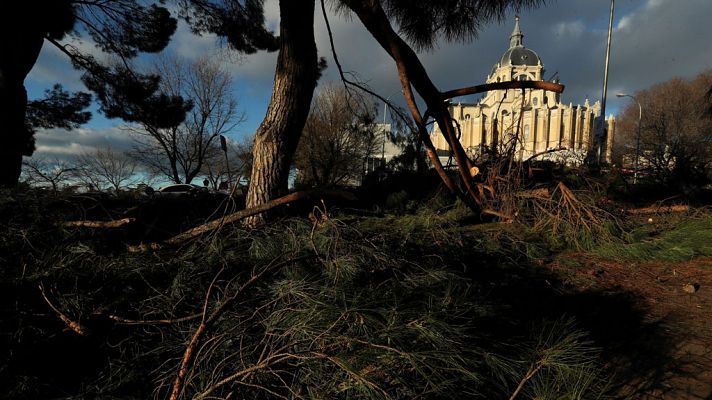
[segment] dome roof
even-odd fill
[[[499,66],[534,66],[541,65],[541,60],[535,52],[523,46],[523,39],[524,35],[520,28],[520,20],[518,16],[515,19],[515,25],[512,33],[510,37],[510,45],[508,50],[504,53],[499,62]]]
[[[508,49],[501,58],[499,64],[502,66],[508,66],[512,65],[516,66],[520,66],[524,65],[529,66],[541,65],[541,60],[535,52],[522,46],[517,46]]]

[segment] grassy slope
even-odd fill
[[[583,393],[580,398],[594,398],[605,389],[606,377],[598,367],[597,350],[571,313],[542,305],[559,295],[539,286],[546,280],[528,265],[527,246],[512,227],[498,230],[497,226],[461,227],[462,209],[440,214],[428,209],[412,215],[371,218],[348,217],[322,220],[318,225],[302,219],[282,221],[254,231],[227,228],[219,235],[181,247],[144,254],[128,254],[118,246],[107,247],[101,232],[63,229],[61,212],[49,213],[43,199],[9,197],[4,202],[1,246],[5,267],[0,275],[4,299],[0,314],[1,341],[0,393],[18,399],[94,396],[101,398],[146,398],[169,389],[179,359],[199,320],[171,324],[119,325],[109,315],[138,319],[176,318],[202,312],[203,306],[213,309],[253,273],[277,262],[283,266],[256,282],[211,329],[191,370],[194,374],[186,388],[189,397],[206,389],[220,377],[258,365],[264,351],[287,351],[296,356],[263,368],[248,381],[260,386],[240,388],[243,397],[272,398],[269,391],[286,395],[295,390],[311,398],[457,398],[462,397],[507,398],[520,384],[523,399],[551,393]],[[49,297],[62,312],[91,328],[86,338],[68,330],[37,292],[39,282],[45,285]],[[532,365],[540,365],[540,372],[522,381]],[[215,393],[225,396],[238,387],[227,385]]]
[[[467,224],[462,208],[440,213],[425,208],[414,214],[376,218],[345,216],[313,223],[300,219],[284,221],[253,231],[226,229],[220,235],[185,246],[142,255],[127,254],[117,246],[106,248],[106,238],[93,232],[61,229],[61,212],[49,213],[41,200],[7,198],[0,206],[3,222],[0,246],[5,267],[0,274],[8,306],[1,309],[2,345],[10,351],[0,365],[0,381],[17,383],[2,387],[22,398],[92,395],[143,398],[157,389],[164,393],[196,321],[152,328],[119,326],[103,317],[110,313],[134,319],[177,317],[201,312],[205,295],[218,271],[223,271],[207,306],[214,307],[222,295],[247,278],[252,268],[262,268],[276,260],[288,260],[283,268],[254,286],[214,329],[212,353],[194,366],[195,379],[187,391],[195,394],[217,379],[210,374],[234,372],[235,364],[222,361],[239,354],[245,369],[256,363],[264,340],[301,352],[302,361],[273,366],[282,383],[265,374],[255,376],[267,389],[287,394],[288,390],[304,390],[316,398],[411,398],[419,394],[427,398],[455,398],[473,394],[486,398],[507,398],[522,381],[522,398],[573,398],[561,393],[580,393],[580,398],[594,398],[605,390],[606,378],[596,348],[614,349],[621,358],[644,324],[627,293],[567,292],[547,268],[539,268],[540,260],[555,255],[565,230],[552,237],[516,224]],[[712,216],[707,215],[676,221],[669,226],[644,226],[621,239],[597,237],[590,254],[624,260],[683,260],[712,253]],[[37,293],[37,283],[44,282],[52,299],[68,314],[93,324],[97,334],[89,339],[78,338],[55,317]],[[71,373],[67,359],[85,368],[86,377]],[[531,367],[539,364],[543,372],[523,381]],[[72,352],[97,353],[96,359],[78,359]],[[312,346],[329,359],[303,351],[303,343]],[[254,390],[255,398],[269,398],[264,391]],[[656,345],[645,351],[662,351],[666,346]],[[31,362],[41,355],[43,363]]]
[[[632,232],[629,242],[614,242],[603,245],[593,250],[592,254],[597,256],[628,261],[665,261],[670,262],[685,261],[702,256],[712,256],[712,216],[708,214],[696,218],[684,219],[679,220],[671,229],[659,232],[653,227],[644,227]]]

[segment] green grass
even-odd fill
[[[132,398],[160,397],[170,389],[180,358],[202,319],[188,317],[224,309],[201,340],[190,368],[191,376],[184,389],[186,398],[203,393],[226,377],[241,371],[254,371],[235,384],[216,386],[215,397],[238,394],[244,398],[391,399],[432,398],[508,398],[521,383],[520,398],[598,398],[606,392],[607,372],[600,368],[599,349],[568,315],[555,315],[548,309],[533,313],[529,305],[542,299],[542,291],[529,293],[530,260],[546,256],[544,242],[519,224],[471,224],[464,219],[469,213],[460,206],[438,211],[424,207],[411,214],[367,218],[348,216],[327,219],[317,224],[298,218],[275,222],[251,231],[236,226],[185,245],[141,254],[126,253],[120,246],[106,250],[101,232],[69,230],[61,226],[67,216],[46,213],[42,197],[31,202],[0,198],[0,258],[7,266],[0,274],[0,283],[13,307],[0,308],[0,378],[0,390],[20,399],[73,397]],[[58,309],[91,329],[91,337],[77,338],[47,306],[36,290],[41,282]],[[33,354],[33,348],[42,348],[42,361],[28,371],[18,354]],[[87,366],[85,373],[75,373],[68,361]],[[145,321],[137,324],[120,324],[113,317]],[[62,350],[96,357],[66,357]],[[44,365],[62,365],[42,376]],[[541,365],[537,373],[525,379],[531,367]],[[255,283],[239,289],[259,273]],[[170,319],[171,323],[149,322]],[[222,303],[234,295],[234,302]]]
[[[712,216],[706,214],[704,217],[684,220],[671,229],[653,236],[641,237],[642,229],[632,233],[628,242],[618,242],[605,244],[592,251],[593,255],[614,259],[629,261],[659,261],[674,262],[685,261],[702,256],[712,256]]]

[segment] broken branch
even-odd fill
[[[65,323],[69,329],[82,336],[89,336],[89,330],[79,322],[73,320],[60,310],[50,301],[45,292],[43,283],[39,283],[38,287],[43,298],[48,305],[55,313],[61,321]]]
[[[249,209],[244,209],[198,226],[175,236],[165,241],[164,244],[171,245],[180,244],[204,234],[218,230],[226,224],[230,224],[251,216],[259,214],[280,206],[311,198],[325,197],[340,198],[347,200],[355,200],[355,196],[349,192],[330,190],[311,190],[305,191],[295,192]],[[151,243],[128,247],[129,252],[138,252],[150,249],[156,250],[162,247],[160,243]]]
[[[217,273],[206,293],[204,306],[201,314],[202,320],[192,336],[190,341],[186,347],[171,391],[170,400],[177,400],[180,396],[183,390],[189,366],[193,359],[193,355],[202,338],[208,330],[238,298],[246,289],[257,281],[267,273],[274,271],[287,264],[302,259],[309,258],[309,256],[305,256],[278,262],[276,258],[260,271],[255,273],[254,271],[248,280],[239,287],[232,295],[227,297],[219,303],[213,311],[208,316],[208,303],[212,288],[217,278],[223,270],[221,270]]]
[[[466,87],[452,90],[442,93],[442,99],[445,100],[455,97],[463,96],[497,90],[518,89],[541,89],[558,93],[563,93],[565,86],[557,83],[542,81],[506,81],[504,82],[497,82]]]
[[[107,221],[68,221],[63,224],[66,227],[75,227],[98,228],[117,228],[135,222],[136,218],[124,218],[119,220]]]

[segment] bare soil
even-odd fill
[[[567,259],[585,267],[576,268],[573,272],[570,266],[556,261],[548,266],[552,271],[566,276],[564,280],[573,292],[629,293],[638,310],[642,310],[642,321],[647,329],[636,329],[630,332],[630,342],[618,344],[629,348],[628,356],[620,356],[620,349],[604,349],[604,353],[610,350],[609,367],[615,371],[623,383],[619,388],[620,398],[645,399],[712,399],[712,258],[702,257],[685,262],[673,263],[653,262],[631,263],[599,259],[583,253],[567,255]],[[627,323],[620,326],[610,325],[608,329],[628,330]]]

